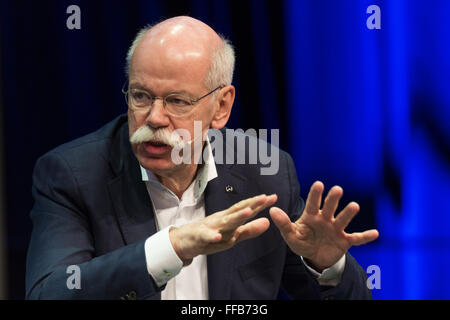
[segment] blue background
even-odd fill
[[[371,244],[350,249],[365,270],[369,265],[379,265],[381,272],[381,289],[372,291],[374,299],[450,299],[450,275],[450,211],[447,202],[450,198],[450,26],[449,20],[450,1],[375,0],[321,1],[294,0],[278,1],[243,0],[239,1],[1,1],[0,7],[1,75],[5,153],[8,273],[10,298],[24,298],[25,259],[31,228],[28,216],[31,206],[31,173],[37,158],[58,145],[92,131],[127,110],[120,89],[125,80],[124,63],[127,49],[139,28],[172,16],[186,14],[200,19],[231,40],[236,47],[237,63],[234,84],[237,89],[237,97],[228,128],[280,129],[281,147],[290,152],[295,162],[304,198],[314,180],[324,181],[327,190],[337,183],[344,188],[344,195],[340,208],[350,201],[360,202],[361,212],[348,228],[351,232],[376,227],[380,232],[380,239]],[[81,30],[68,30],[66,8],[73,3],[81,7]],[[366,8],[374,3],[381,8],[381,30],[368,30]]]

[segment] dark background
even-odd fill
[[[314,180],[324,181],[327,190],[337,183],[345,189],[341,208],[351,200],[361,204],[361,212],[349,227],[349,231],[377,227],[381,238],[371,245],[353,248],[351,252],[365,269],[372,264],[381,269],[381,289],[372,291],[375,299],[448,299],[450,280],[445,271],[450,267],[450,213],[447,202],[450,192],[450,26],[447,21],[450,1],[355,1],[319,1],[309,0],[271,1],[250,0],[232,1],[75,1],[0,1],[0,76],[3,122],[1,129],[4,147],[4,201],[6,230],[7,296],[12,299],[23,299],[26,254],[32,226],[28,215],[33,203],[31,196],[31,174],[36,160],[47,151],[63,143],[95,130],[127,110],[120,90],[125,80],[124,71],[126,52],[137,31],[142,27],[176,15],[189,15],[202,20],[234,43],[237,56],[234,80],[237,96],[228,128],[280,129],[280,147],[290,152],[295,161],[304,198]],[[81,8],[81,30],[70,30],[66,27],[67,7],[74,4]],[[374,3],[381,8],[381,30],[368,30],[366,8]]]

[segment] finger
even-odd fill
[[[269,206],[273,205],[277,199],[277,195],[271,195],[269,196],[265,196],[265,201],[261,203],[260,201],[250,202],[250,206],[243,209],[237,212],[228,215],[223,217],[221,223],[222,221],[222,227],[220,228],[222,233],[232,231],[249,220],[250,219],[255,216],[261,211]]]
[[[344,230],[359,211],[360,209],[359,205],[355,202],[351,202],[338,214],[334,222],[335,226],[340,230]]]
[[[245,207],[247,208],[241,209],[241,210],[229,215],[227,215],[221,218],[219,222],[218,229],[223,234],[227,232],[234,232],[235,229],[246,222],[251,216],[253,212],[253,210],[249,207]]]
[[[266,208],[273,205],[277,200],[277,196],[276,194],[272,194],[272,195],[267,196],[266,201],[263,203],[255,207],[252,207],[253,210],[257,213]]]
[[[327,195],[327,196],[324,201],[322,212],[323,217],[331,221],[337,208],[340,200],[343,194],[343,192],[342,188],[338,186],[333,186],[335,187],[331,188]]]
[[[238,202],[229,208],[223,211],[223,214],[226,215],[232,214],[237,212],[248,207],[256,207],[264,203],[267,197],[265,194],[264,194],[253,197],[245,199]]]
[[[377,230],[375,229],[371,229],[373,230],[370,230],[358,233],[347,234],[347,238],[350,242],[352,246],[357,246],[362,245],[375,240],[378,238],[379,234]]]
[[[284,211],[279,208],[273,206],[270,210],[270,215],[275,224],[280,231],[282,235],[286,235],[294,230],[293,229],[292,223],[289,217]]]
[[[323,190],[324,190],[324,186],[322,182],[318,181],[316,181],[312,185],[306,201],[305,212],[313,215],[318,213],[320,208]]]
[[[236,241],[239,242],[253,238],[258,236],[265,232],[268,228],[269,228],[270,224],[269,220],[266,218],[259,218],[239,227],[237,230],[236,237]]]

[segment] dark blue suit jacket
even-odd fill
[[[148,192],[142,179],[139,164],[130,147],[126,116],[121,116],[97,131],[52,150],[38,160],[34,172],[32,189],[35,202],[31,215],[33,230],[27,258],[26,287],[26,299],[117,299],[121,298],[160,299],[160,291],[147,271],[144,250],[144,241],[156,231],[154,214]],[[270,228],[259,237],[238,244],[229,250],[207,256],[209,299],[276,299],[281,288],[295,299],[351,298],[362,299],[371,297],[366,285],[366,273],[348,253],[342,281],[336,288],[320,287],[297,256],[289,250],[275,226],[272,222]],[[280,166],[278,174],[270,176],[260,176],[260,165],[217,165],[218,178],[209,182],[205,191],[205,204],[206,216],[222,210],[243,199],[263,193],[268,194],[277,193],[279,201],[275,204],[291,215],[292,220],[297,219],[303,210],[304,203],[300,196],[298,180],[291,157],[286,153],[280,151]],[[66,267],[70,265],[79,265],[81,272],[81,289],[68,289],[66,282],[69,276]],[[268,209],[257,215],[269,217]],[[233,186],[234,192],[225,192],[228,185]]]

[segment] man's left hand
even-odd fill
[[[336,186],[331,189],[325,199],[322,209],[320,208],[324,186],[321,182],[316,181],[311,187],[303,214],[296,222],[291,222],[288,215],[282,210],[276,207],[271,207],[270,212],[271,218],[279,229],[285,241],[292,251],[298,255],[306,259],[308,263],[315,269],[320,272],[336,263],[347,251],[352,246],[365,244],[374,240],[379,236],[378,231],[374,229],[358,233],[347,234],[344,230],[350,222],[359,211],[359,205],[354,202],[349,203],[335,218],[334,215],[343,192],[342,188]]]

